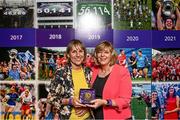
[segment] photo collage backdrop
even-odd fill
[[[86,65],[92,64],[91,61],[95,46],[102,41],[106,40],[112,43],[118,55],[117,64],[124,67],[127,67],[130,73],[132,81],[132,94],[131,107],[133,120],[140,119],[164,119],[169,117],[172,119],[180,118],[179,110],[176,110],[175,115],[170,116],[167,112],[177,107],[176,103],[180,96],[180,31],[180,1],[176,0],[0,0],[0,91],[0,119],[4,120],[7,116],[11,119],[21,119],[22,115],[24,119],[45,119],[45,112],[48,107],[46,102],[48,95],[48,86],[51,80],[53,80],[56,70],[67,64],[66,51],[66,47],[71,39],[77,39],[83,42],[87,49]],[[30,109],[28,115],[24,115],[22,108],[22,100],[27,103]],[[8,106],[8,99],[12,99],[13,110]],[[167,95],[173,92],[174,96],[172,99]],[[28,100],[23,99],[27,93]],[[11,113],[7,114],[8,109]]]

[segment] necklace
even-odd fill
[[[99,77],[104,77],[108,75],[108,73],[109,75],[112,69],[112,67],[108,67],[107,69],[100,69],[99,73],[98,74]]]

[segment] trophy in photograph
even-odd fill
[[[160,3],[162,6],[162,12],[164,16],[169,17],[173,14],[175,10],[175,6],[173,1],[171,0],[158,0],[156,3],[156,4],[158,8]]]
[[[17,53],[19,52],[15,49],[11,49],[9,52],[9,55],[10,59],[16,59],[17,57]]]

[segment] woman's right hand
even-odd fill
[[[75,110],[75,114],[79,117],[84,116],[89,110],[86,105],[80,103],[80,100],[76,98],[72,98],[72,105],[73,105]]]
[[[75,108],[75,114],[79,117],[84,116],[88,111],[89,113],[89,108],[82,107],[80,108]]]
[[[86,107],[86,105],[80,103],[80,100],[74,97],[75,98],[71,98],[72,100],[72,105],[76,108],[82,107]]]

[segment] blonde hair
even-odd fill
[[[70,62],[70,58],[68,56],[73,47],[80,47],[84,52],[84,62],[86,58],[86,49],[82,42],[79,40],[73,39],[75,40],[71,40],[68,45],[66,49],[66,57],[68,58],[68,62]]]
[[[96,46],[94,53],[95,63],[96,65],[100,65],[97,58],[97,53],[99,53],[99,52],[104,50],[105,48],[109,49],[111,53],[111,57],[110,66],[114,65],[116,63],[117,59],[117,54],[113,47],[111,43],[107,41],[104,41],[102,42]]]

